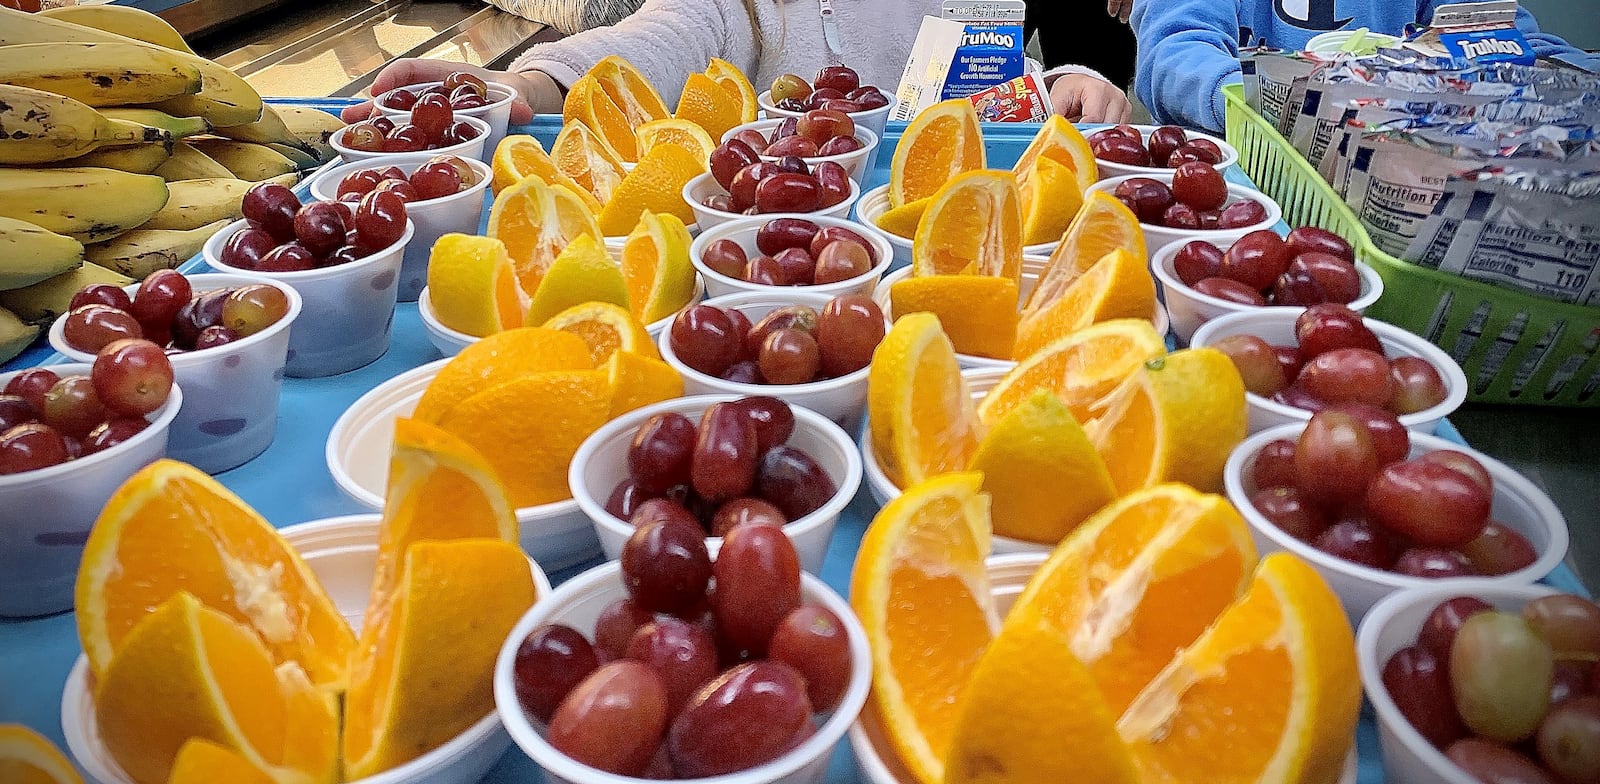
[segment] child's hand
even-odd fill
[[[487,81],[499,82],[516,88],[519,96],[512,102],[510,121],[512,125],[526,124],[532,120],[534,113],[528,100],[530,88],[528,81],[523,75],[487,69],[449,61],[425,59],[400,59],[388,66],[379,74],[371,87],[371,94],[377,96],[395,88],[421,83],[442,81],[447,75],[457,72],[471,73]],[[368,119],[372,109],[371,100],[342,110],[341,118],[348,124]]]
[[[1050,89],[1050,98],[1055,112],[1074,122],[1109,123],[1122,123],[1127,121],[1131,115],[1132,107],[1124,91],[1106,80],[1087,74],[1068,73],[1056,78]]]

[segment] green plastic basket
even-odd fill
[[[1486,403],[1600,407],[1600,308],[1560,303],[1406,263],[1377,249],[1351,210],[1306,160],[1265,120],[1245,103],[1241,85],[1223,88],[1228,108],[1226,138],[1240,153],[1239,165],[1266,194],[1280,203],[1287,223],[1322,227],[1352,240],[1360,258],[1376,270],[1386,286],[1381,299],[1369,309],[1368,315],[1416,333],[1450,353],[1463,368],[1469,381],[1469,401]]]

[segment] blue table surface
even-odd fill
[[[359,396],[397,374],[441,357],[428,341],[415,303],[401,303],[397,308],[391,347],[383,357],[362,369],[326,379],[285,379],[275,440],[265,453],[243,466],[216,477],[278,527],[340,515],[369,512],[338,490],[323,458],[324,445],[335,421]],[[60,701],[65,679],[80,651],[72,613],[31,620],[0,620],[0,723],[18,722],[33,727],[65,749],[60,723]],[[850,572],[862,535],[877,510],[864,485],[837,525],[821,576],[840,593],[847,593]],[[1016,159],[1033,134],[1033,127],[995,125],[984,128],[991,166]],[[1358,731],[1361,784],[1379,784],[1383,779],[1374,718],[1365,710]],[[542,781],[540,771],[514,747],[482,780],[487,784]],[[861,781],[847,740],[835,753],[826,781],[835,784]],[[512,130],[531,133],[549,144],[559,128],[559,118],[540,117],[530,127]],[[10,368],[60,360],[47,349],[36,349],[6,365]],[[1573,574],[1563,565],[1549,580],[1564,590],[1583,590]],[[555,584],[601,562],[596,560],[550,576]],[[870,186],[886,181],[889,160],[881,155]],[[1457,431],[1446,422],[1439,435],[1463,443]],[[892,146],[904,126],[893,123],[884,141]],[[295,101],[332,110],[343,104],[332,101]],[[1247,185],[1249,181],[1235,171],[1229,177]]]

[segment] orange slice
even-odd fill
[[[1052,256],[1026,306],[1026,310],[1037,310],[1059,298],[1077,277],[1114,250],[1122,249],[1137,259],[1147,259],[1147,254],[1143,231],[1135,215],[1116,198],[1107,193],[1096,191],[1089,193]]]
[[[586,370],[595,368],[588,345],[580,337],[559,330],[536,327],[525,327],[495,334],[470,344],[442,367],[423,393],[411,415],[415,419],[435,425],[453,407],[468,398],[499,384],[521,377],[549,371],[568,370]]]
[[[346,777],[354,781],[394,768],[443,745],[494,711],[493,672],[497,652],[516,622],[537,599],[528,559],[517,544],[495,539],[458,539],[451,541],[419,541],[406,548],[403,570],[383,613],[365,623],[361,639],[366,666],[355,672],[345,703],[345,722],[342,749]]]
[[[891,209],[877,218],[876,225],[884,231],[909,240],[914,238],[918,227],[928,207],[932,202],[932,196],[928,196]]]
[[[681,147],[688,151],[698,159],[707,161],[718,145],[699,125],[684,119],[670,118],[650,122],[636,127],[636,133],[641,155],[647,155],[650,149],[660,144],[669,144]]]
[[[514,134],[504,137],[495,150],[492,160],[492,192],[497,195],[529,176],[536,176],[549,185],[566,188],[578,196],[591,211],[596,213],[601,209],[601,205],[594,195],[560,171],[537,139],[526,134]]]
[[[1060,544],[1017,599],[1007,622],[1034,624],[1056,630],[1089,669],[1113,715],[1120,714],[1171,660],[1174,652],[1197,640],[1219,613],[1244,592],[1257,561],[1248,526],[1224,497],[1203,494],[1182,485],[1164,484],[1126,496],[1097,512]]]
[[[727,61],[717,58],[712,58],[705,74],[738,99],[740,104],[740,124],[755,122],[759,108],[756,91],[749,80],[742,71]]]
[[[981,421],[991,427],[1040,389],[1048,390],[1065,403],[1076,420],[1083,424],[1099,414],[1098,403],[1145,362],[1166,355],[1165,342],[1148,320],[1140,319],[1117,319],[1103,322],[1059,338],[1027,357],[1005,375],[984,397],[976,409]]]
[[[533,297],[523,321],[529,324],[542,324],[561,310],[587,302],[605,302],[626,307],[629,299],[620,266],[607,252],[601,241],[589,235],[580,235],[565,247],[550,266]]]
[[[691,73],[686,80],[674,117],[692,122],[701,127],[713,139],[721,139],[725,133],[743,122],[749,106],[742,98],[726,89],[716,80],[704,73]]]
[[[353,633],[308,566],[268,522],[217,481],[189,465],[162,459],[133,474],[107,501],[87,540],[76,586],[78,634],[93,673],[103,677],[136,625],[158,606],[184,591],[252,630],[264,642],[274,664],[297,663],[317,686],[342,687],[347,678],[347,661],[355,642]]]
[[[11,782],[15,784],[84,784],[71,762],[50,742],[32,730],[19,724],[0,724],[0,781]]]
[[[896,318],[906,314],[921,312],[931,313],[938,318],[956,352],[999,359],[1010,358],[1015,342],[1017,317],[1018,285],[1015,279],[982,275],[933,275],[924,277],[909,277],[896,282],[890,288],[891,311]]]
[[[637,161],[637,148],[631,124],[624,112],[608,94],[598,78],[591,74],[580,78],[570,87],[563,105],[563,124],[581,123],[588,127],[616,159],[627,162]]]
[[[958,174],[937,191],[918,225],[913,242],[913,275],[920,276],[939,274],[974,274],[1019,279],[1022,259],[1022,215],[1015,177],[1008,172],[981,170]]]
[[[1135,754],[1143,783],[1172,784],[1183,782],[1285,782],[1305,784],[1336,781],[1353,742],[1361,700],[1353,635],[1339,600],[1315,570],[1290,554],[1276,553],[1264,558],[1247,593],[1162,671],[1119,721],[1118,729]]]
[[[626,173],[621,161],[587,126],[580,123],[572,123],[564,126],[552,144],[551,157],[557,170],[590,197],[585,202],[597,215],[619,185]],[[547,178],[547,182],[555,183]]]
[[[523,314],[522,293],[504,244],[497,238],[451,233],[440,236],[431,249],[428,271],[428,287],[430,304],[440,324],[476,338],[521,326]]]
[[[1147,361],[1106,398],[1104,415],[1089,424],[1088,431],[1104,459],[1119,492],[1125,493],[1164,482],[1182,482],[1204,491],[1215,492],[1222,488],[1222,470],[1231,451],[1246,436],[1247,416],[1243,386],[1235,366],[1222,353],[1210,348],[1188,349]]]
[[[590,69],[589,74],[596,78],[601,88],[621,110],[631,127],[635,127],[648,122],[665,118],[669,116],[664,102],[655,88],[633,64],[618,55],[608,55]]]
[[[587,345],[594,367],[604,366],[614,352],[621,351],[638,354],[654,359],[660,359],[659,351],[644,325],[632,316],[625,308],[610,303],[590,302],[574,306],[555,315],[544,324],[545,328],[567,332],[577,336]]]
[[[969,469],[984,473],[984,490],[991,498],[992,517],[996,535],[1045,544],[1055,544],[1117,495],[1104,463],[1080,425],[1063,402],[1043,388],[988,429],[975,454]],[[1070,486],[1070,494],[1060,491]]]
[[[863,539],[851,577],[850,602],[867,633],[873,661],[873,678],[868,705],[869,717],[882,723],[902,762],[922,784],[937,784],[944,780],[943,760],[955,730],[958,702],[972,674],[999,625],[984,564],[990,549],[988,501],[979,491],[982,477],[974,473],[951,473],[910,487],[878,512]]]
[[[594,216],[580,199],[564,188],[552,188],[537,177],[528,177],[504,191],[495,198],[487,224],[487,235],[501,240],[505,245],[523,291],[530,297],[537,292],[545,274],[559,253],[578,236],[589,235],[599,242],[602,238]]]
[[[643,323],[649,324],[671,316],[689,304],[695,293],[695,272],[689,254],[692,238],[682,221],[674,216],[646,211],[622,248],[621,273],[625,282],[630,312]]]
[[[868,378],[868,412],[875,455],[891,482],[903,489],[936,475],[966,469],[981,437],[973,400],[960,371],[954,350],[937,317],[927,313],[913,313],[899,318],[875,351]]]
[[[684,396],[684,385],[682,376],[664,361],[628,351],[616,351],[611,355],[604,368],[613,394],[609,419],[614,419],[625,413],[649,405]]]
[[[243,757],[224,747],[200,738],[193,738],[181,746],[166,784],[215,784],[220,781],[232,784],[273,784],[273,779]]]
[[[221,745],[280,784],[325,784],[337,780],[339,714],[334,694],[313,686],[295,663],[279,665],[253,629],[212,608],[188,592],[178,591],[152,608],[128,634],[106,671],[98,680],[95,695],[95,720],[106,749],[131,779],[142,784],[160,784],[168,779],[181,748],[192,738],[202,738]]]
[[[1052,160],[1072,171],[1079,195],[1086,192],[1099,179],[1097,163],[1087,140],[1074,124],[1059,115],[1052,115],[1043,125],[1013,167],[1013,171],[1021,181],[1025,182],[1036,169],[1036,162],[1040,159]]]
[[[892,157],[889,194],[891,207],[900,207],[922,198],[934,195],[945,183],[962,173],[986,168],[986,156],[982,135],[975,109],[967,99],[952,99],[934,105],[920,112],[907,128]]]
[[[677,145],[657,145],[644,156],[634,170],[628,173],[598,216],[598,228],[606,236],[626,236],[632,231],[646,211],[672,215],[687,225],[695,221],[694,213],[682,196],[683,187],[692,179],[706,171],[706,160]]]
[[[1124,250],[1118,249],[1110,253],[1069,285],[1058,299],[1038,301],[1023,310],[1018,326],[1017,356],[1026,357],[1055,340],[1096,323],[1119,318],[1150,318],[1157,306],[1154,280],[1143,257],[1136,257]]]
[[[1073,172],[1070,168],[1050,158],[1040,157],[1034,163],[1027,176],[1019,178],[1019,192],[1022,214],[1023,245],[1036,245],[1060,241],[1082,205],[1082,192]]]

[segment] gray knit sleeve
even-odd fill
[[[485,0],[493,5],[505,11],[528,19],[546,24],[566,35],[572,35],[594,28],[612,25],[639,9],[644,0]]]

